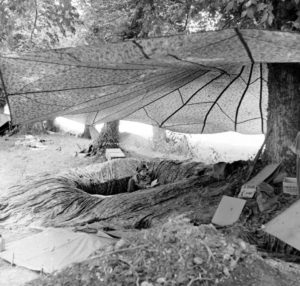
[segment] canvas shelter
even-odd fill
[[[300,34],[296,33],[274,31],[229,29],[224,30],[128,41],[104,45],[75,47],[17,54],[0,54],[0,74],[3,93],[9,105],[13,124],[29,123],[57,116],[64,116],[89,125],[121,119],[131,120],[150,124],[176,131],[190,133],[212,133],[226,131],[235,131],[251,134],[264,133],[266,129],[267,105],[267,63],[300,62]]]
[[[81,262],[85,260],[96,251],[116,241],[104,233],[97,235],[80,232],[74,232],[70,229],[65,228],[47,228],[43,232],[26,237],[20,240],[14,241],[7,244],[5,251],[0,252],[0,257],[9,262],[32,270],[45,272],[48,273],[61,270],[65,267],[69,266],[73,263]]]

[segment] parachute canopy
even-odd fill
[[[212,133],[226,131],[235,131],[251,134],[263,133],[266,129],[267,87],[267,67],[265,63],[277,63],[300,62],[300,34],[274,31],[229,29],[219,31],[161,37],[95,46],[87,46],[56,49],[20,54],[0,54],[0,64],[2,92],[9,104],[13,124],[29,123],[59,116],[64,116],[89,125],[121,119],[131,120],[150,124],[176,131],[188,133]]]

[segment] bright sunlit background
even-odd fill
[[[4,114],[9,114],[9,109],[7,103],[4,107]]]
[[[177,154],[181,153],[191,159],[199,160],[205,163],[213,163],[221,161],[231,162],[237,160],[247,160],[254,157],[264,140],[264,135],[246,135],[234,132],[228,132],[212,134],[184,134],[172,132],[167,132],[167,135],[173,135],[173,139],[176,138],[163,151],[166,153],[173,153],[175,149]],[[153,144],[152,140],[153,134],[153,129],[151,125],[144,124],[136,122],[126,121],[121,120],[119,127],[121,134],[128,134],[123,138],[126,138],[126,148],[132,148],[144,153],[148,153],[153,151]],[[69,133],[73,135],[80,136],[84,130],[84,125],[74,121],[61,117],[57,117],[54,123],[61,131]],[[100,132],[103,124],[96,125],[96,129]],[[4,113],[9,114],[8,106],[5,106]],[[129,133],[131,137],[127,137]]]
[[[126,132],[134,134],[141,136],[145,138],[152,138],[153,133],[152,126],[150,125],[145,124],[136,122],[125,121],[121,120],[120,122],[119,129],[120,132]],[[84,130],[84,125],[68,119],[63,117],[57,117],[55,120],[55,125],[59,126],[63,131],[73,133],[71,134],[80,135]],[[102,128],[103,124],[98,124],[95,126],[98,132],[100,132]]]
[[[213,163],[219,161],[224,161],[247,160],[254,157],[264,140],[264,135],[246,135],[234,132],[223,132],[225,133],[209,134],[188,134],[174,133],[176,138],[183,138],[179,144],[182,144],[176,150],[185,154],[185,155],[189,152],[185,149],[189,149],[190,154],[193,154],[193,158],[208,163]],[[130,134],[136,135],[134,139],[127,141],[128,147],[133,148],[138,148],[142,152],[149,152],[153,145],[149,142],[152,140],[153,132],[152,126],[136,122],[126,121],[120,120],[120,132]],[[62,117],[57,117],[54,123],[59,126],[61,130],[76,135],[83,133],[84,125]],[[100,132],[103,124],[96,125],[96,129]],[[165,149],[165,152],[171,152],[171,150]]]

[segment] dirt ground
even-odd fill
[[[89,144],[89,140],[69,135],[53,134],[54,135],[43,134],[34,137],[42,140],[41,145],[45,147],[34,148],[22,145],[21,143],[25,144],[24,135],[17,135],[10,137],[0,137],[0,174],[1,182],[0,189],[2,194],[8,191],[8,188],[14,185],[22,183],[26,179],[41,173],[56,173],[66,169],[90,164],[95,159],[88,158],[84,158],[81,156],[76,156],[76,152]]]
[[[34,136],[34,140],[41,141],[38,148],[24,146],[31,139],[25,140],[25,135],[17,135],[9,137],[0,137],[0,183],[0,194],[4,194],[11,186],[20,184],[26,179],[39,174],[54,174],[72,168],[81,167],[100,161],[96,158],[85,157],[78,153],[82,149],[89,146],[91,140],[86,139],[67,134],[62,134],[56,133],[54,134],[42,134]],[[151,144],[148,140],[136,135],[131,135],[124,132],[121,136],[121,147],[129,151],[126,155],[147,158],[151,158],[156,157],[178,159],[189,159],[189,157],[172,154],[164,154],[151,150]]]
[[[82,156],[78,152],[89,145],[92,141],[67,134],[42,134],[25,140],[25,135],[15,135],[11,137],[0,137],[0,197],[10,191],[10,187],[14,185],[21,184],[27,179],[45,174],[52,174],[61,172],[71,168],[82,167],[94,163],[99,162],[100,159],[95,157],[91,158]],[[180,154],[156,152],[151,149],[151,142],[138,136],[133,136],[126,133],[121,136],[121,147],[128,150],[127,156],[133,156],[143,158],[152,158],[156,157],[178,159],[190,159],[186,156],[180,156]],[[20,267],[14,266],[7,262],[0,260],[0,286],[19,286],[23,285],[27,282],[39,277],[41,274]],[[41,229],[35,228],[25,229],[15,226],[8,228],[1,227],[0,221],[0,232],[7,242],[13,241],[41,231]],[[236,273],[238,277],[224,285],[241,285],[240,282],[244,281],[244,275],[248,271],[241,268],[241,275]],[[259,283],[250,285],[272,285]],[[300,271],[297,267],[296,273],[300,273]],[[297,285],[292,283],[284,285]],[[32,143],[28,144],[31,139]]]
[[[45,134],[34,136],[34,139],[40,139],[40,147],[36,148],[25,146],[28,140],[24,140],[25,135],[17,135],[10,137],[0,137],[0,197],[9,191],[9,188],[14,185],[21,184],[26,179],[43,174],[53,174],[69,168],[84,166],[93,162],[95,158],[84,158],[75,154],[82,148],[88,146],[90,140],[75,137],[70,135],[55,134],[51,135]],[[37,277],[39,274],[20,267],[13,267],[8,263],[0,260],[0,286],[6,286],[23,285],[24,283]],[[19,239],[35,232],[33,229],[28,230],[22,229],[16,227],[8,229],[2,229],[0,223],[0,231],[7,242]]]
[[[32,137],[25,135],[16,135],[9,137],[0,137],[0,201],[2,196],[9,192],[12,186],[24,183],[25,180],[46,174],[55,174],[72,168],[81,167],[94,163],[99,162],[99,158],[84,157],[79,151],[89,146],[91,140],[85,139],[71,135],[55,133],[56,134],[42,134]],[[155,157],[179,159],[187,159],[186,157],[172,154],[164,154],[151,150],[151,143],[147,140],[141,137],[124,133],[121,137],[121,147],[129,150],[126,156],[132,156],[149,159]],[[0,286],[18,286],[39,276],[39,274],[20,267],[12,266],[8,263],[0,260]],[[0,222],[0,233],[5,237],[5,241],[8,242],[22,238],[41,230],[33,229],[24,229],[16,227],[8,229],[2,227]]]

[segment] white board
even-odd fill
[[[212,220],[212,223],[222,226],[232,225],[234,223],[238,220],[246,202],[246,200],[241,199],[232,197],[224,196],[223,196],[221,201],[216,211]]]

